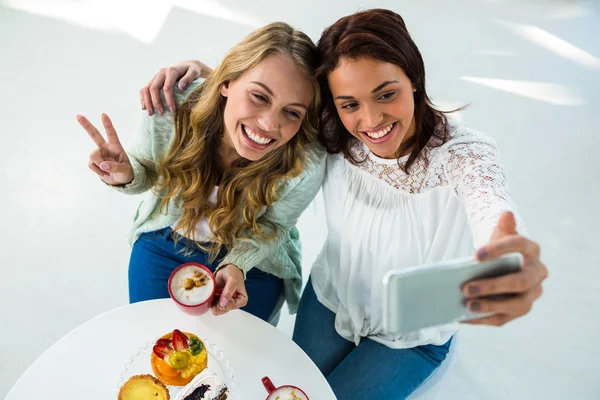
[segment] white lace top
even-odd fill
[[[325,246],[315,262],[311,274],[313,286],[320,302],[336,313],[336,330],[342,336],[358,344],[362,337],[367,337],[394,348],[405,348],[428,344],[444,344],[456,330],[456,325],[431,328],[403,336],[387,332],[382,328],[382,278],[388,270],[427,264],[473,255],[475,249],[488,241],[501,213],[507,210],[517,212],[511,200],[495,142],[489,136],[451,124],[449,141],[439,147],[427,148],[412,166],[409,175],[404,173],[396,160],[381,159],[373,154],[360,141],[351,149],[359,160],[367,159],[361,166],[354,166],[340,154],[328,156],[326,177],[322,187],[328,230]],[[523,226],[517,217],[520,233]],[[400,159],[401,164],[407,160],[408,156]]]

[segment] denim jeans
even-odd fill
[[[309,280],[301,299],[294,329],[293,339],[314,362],[326,378],[337,398],[346,400],[381,399],[405,399],[437,369],[448,353],[451,339],[442,346],[428,345],[405,349],[393,349],[364,337],[358,346],[342,337],[335,331],[335,314],[318,301],[310,280]]]
[[[196,247],[192,254],[184,254],[187,238],[180,236],[175,244],[171,227],[153,232],[142,234],[134,244],[131,255],[129,267],[129,293],[130,303],[161,298],[169,298],[167,285],[171,272],[180,265],[187,262],[196,262],[207,266],[210,270],[214,271],[226,253],[225,249],[218,255],[216,260],[211,263],[207,254]],[[248,296],[248,304],[242,309],[268,322],[283,292],[283,284],[282,280],[270,274],[253,267],[246,275],[245,284]]]

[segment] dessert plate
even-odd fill
[[[201,338],[208,352],[208,369],[224,382],[230,393],[230,399],[237,399],[235,387],[235,373],[223,351],[218,348],[215,344],[204,338]],[[153,375],[152,367],[150,361],[155,341],[146,343],[146,344],[138,349],[136,353],[132,355],[125,365],[123,370],[120,375],[117,389],[117,393],[122,385],[131,377],[135,375],[146,374]],[[167,386],[172,400],[184,387],[173,386]]]

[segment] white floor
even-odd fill
[[[543,245],[543,257],[550,271],[544,295],[530,315],[501,329],[465,327],[457,361],[446,385],[443,399],[600,399],[599,359],[600,271],[599,229],[600,168],[596,162],[600,141],[600,7],[596,1],[557,0],[357,1],[177,0],[158,2],[139,0],[0,0],[0,222],[0,263],[4,278],[0,280],[0,395],[5,395],[24,370],[49,346],[73,328],[102,312],[127,303],[128,235],[131,219],[139,198],[122,196],[101,185],[85,165],[94,145],[75,121],[75,113],[83,113],[98,123],[101,111],[110,114],[125,143],[129,142],[139,119],[138,90],[158,68],[186,58],[199,58],[214,66],[227,49],[255,27],[278,19],[290,22],[317,39],[322,29],[344,14],[372,6],[387,7],[402,13],[426,60],[429,88],[434,101],[446,108],[472,103],[460,116],[465,124],[492,134],[500,145],[513,193],[532,236]],[[303,216],[299,227],[305,240],[305,271],[318,252],[325,234],[313,208]],[[294,318],[285,315],[279,326],[290,335]]]

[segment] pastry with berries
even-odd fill
[[[203,342],[194,334],[175,329],[174,331],[163,336],[158,340],[154,346],[151,356],[151,363],[152,369],[155,375],[162,383],[172,386],[184,386],[191,382],[193,378],[207,368],[208,360],[208,354]]]

